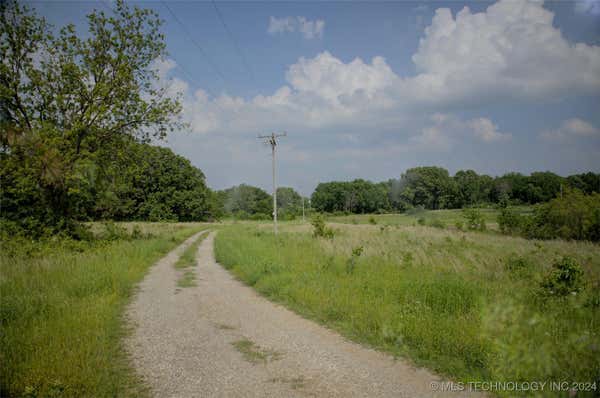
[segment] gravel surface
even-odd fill
[[[338,334],[327,329],[259,296],[255,291],[236,280],[213,259],[213,232],[200,245],[195,269],[198,286],[179,289],[175,285],[180,272],[172,267],[183,251],[199,234],[193,236],[155,265],[141,284],[139,292],[129,308],[128,316],[135,329],[127,342],[127,346],[136,367],[156,397],[387,397],[400,397],[465,396],[465,392],[443,393],[432,390],[432,383],[442,383],[441,379],[425,369],[418,369],[404,361],[348,341]]]

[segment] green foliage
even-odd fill
[[[529,238],[549,239],[556,238],[580,240],[600,241],[600,194],[596,193],[587,195],[577,190],[567,190],[563,195],[537,207],[533,217],[523,228],[524,234]]]
[[[14,223],[28,235],[35,237],[60,233],[75,235],[78,219],[110,217],[131,211],[130,203],[118,196],[132,187],[119,177],[124,169],[130,169],[132,165],[122,160],[131,157],[132,141],[145,142],[164,138],[169,131],[183,126],[176,117],[181,108],[179,101],[166,94],[168,88],[157,85],[156,60],[166,55],[164,37],[160,30],[162,21],[154,11],[131,6],[120,0],[115,3],[112,17],[95,9],[88,17],[88,28],[84,39],[78,36],[74,25],[65,25],[57,33],[32,11],[15,0],[0,1],[0,54],[3,61],[0,65],[0,102],[1,126],[0,177],[3,181],[1,217]],[[199,219],[193,210],[183,208],[184,218]],[[153,209],[153,215],[162,214],[164,209]],[[187,203],[190,197],[179,200]]]
[[[408,212],[415,208],[434,210],[481,206],[486,204],[495,203],[502,209],[509,205],[534,204],[552,200],[561,192],[571,187],[577,188],[588,194],[600,191],[600,174],[587,173],[564,178],[550,172],[535,172],[528,176],[518,173],[508,173],[499,177],[478,174],[472,170],[461,170],[451,177],[446,169],[439,167],[417,167],[408,170],[398,179],[391,179],[383,183],[377,183],[361,180],[355,180],[351,182],[331,182],[319,184],[312,197],[313,204],[320,211],[331,213],[342,211],[353,213]]]
[[[513,234],[517,233],[521,230],[523,226],[525,221],[523,220],[521,215],[514,210],[508,207],[500,208],[500,213],[497,218],[498,224],[501,232],[505,234]]]
[[[418,167],[416,168],[408,169],[402,176],[399,181],[391,181],[392,186],[395,184],[401,188],[396,197],[391,201],[394,203],[405,203],[405,207],[412,206],[421,206],[427,209],[434,209],[453,208],[457,189],[455,181],[450,177],[447,170],[439,167]]]
[[[282,220],[290,220],[302,215],[302,198],[293,188],[287,187],[279,187],[277,190],[277,199],[278,217]]]
[[[426,219],[424,217],[420,217],[417,219],[417,223],[422,226],[426,225]]]
[[[532,269],[533,265],[529,259],[523,256],[519,256],[514,254],[507,258],[505,265],[506,270],[512,273],[518,273]]]
[[[352,252],[350,258],[347,260],[346,271],[347,274],[351,274],[353,273],[356,266],[356,263],[359,257],[362,255],[364,248],[363,246],[359,246],[354,248],[353,247]]]
[[[477,230],[482,231],[486,230],[486,224],[485,219],[482,214],[478,209],[471,208],[463,209],[463,216],[465,220],[467,228],[471,230]]]
[[[553,264],[552,269],[546,276],[541,284],[544,294],[551,296],[555,296],[562,297],[571,294],[579,293],[585,287],[584,273],[581,267],[574,258],[566,256],[558,260]]]
[[[376,219],[372,216],[370,217],[369,218],[369,223],[373,225],[376,225],[377,223]]]
[[[225,215],[231,215],[238,219],[248,219],[263,220],[271,219],[273,210],[272,196],[260,188],[244,184],[217,192],[221,206]]]
[[[330,239],[334,238],[334,232],[332,228],[327,227],[324,219],[322,215],[317,213],[313,218],[311,222],[313,226],[313,237],[322,237]]]
[[[316,188],[311,198],[311,204],[317,211],[333,213],[337,211],[341,211],[353,213],[373,213],[383,209],[390,209],[388,200],[387,185],[383,183],[374,183],[360,179],[349,182],[336,182],[320,183]]]

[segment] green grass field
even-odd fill
[[[123,312],[135,286],[143,277],[151,265],[193,233],[206,226],[198,224],[128,223],[120,225],[134,234],[126,238],[121,228],[110,227],[111,234],[100,224],[93,225],[92,230],[98,235],[105,235],[104,239],[90,242],[58,241],[41,243],[7,241],[2,244],[0,282],[0,319],[2,330],[0,337],[0,396],[51,397],[116,397],[145,395],[144,387],[130,366],[121,340],[127,331],[123,317]]]
[[[280,302],[302,315],[320,322],[359,342],[402,356],[457,380],[514,381],[549,380],[595,382],[600,375],[600,247],[591,243],[555,241],[532,241],[490,233],[460,231],[402,224],[405,216],[383,216],[376,216],[378,224],[384,221],[397,225],[381,229],[380,225],[348,225],[339,222],[354,218],[367,221],[369,216],[349,216],[332,225],[336,232],[332,240],[312,237],[312,226],[283,223],[279,237],[274,237],[268,224],[239,224],[223,229],[215,238],[216,259],[242,280],[270,299]],[[584,269],[585,290],[560,298],[547,296],[541,285],[555,261],[565,255],[572,256]],[[454,211],[435,214],[453,215]]]

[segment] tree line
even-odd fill
[[[600,174],[590,172],[563,177],[551,172],[534,172],[529,175],[512,172],[496,177],[479,174],[472,170],[460,170],[452,177],[445,168],[431,166],[408,169],[400,178],[376,183],[360,179],[344,182],[338,181],[319,183],[311,197],[312,207],[319,212],[371,213],[380,212],[402,212],[408,209],[418,207],[431,210],[460,208],[473,206],[533,204],[550,201],[566,189],[576,189],[585,194],[600,192]]]

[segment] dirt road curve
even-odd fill
[[[347,341],[337,334],[313,322],[302,318],[279,305],[273,304],[236,280],[213,259],[213,232],[200,245],[196,270],[198,286],[177,290],[176,283],[178,273],[173,266],[186,245],[199,235],[191,238],[156,264],[142,283],[139,292],[129,308],[128,315],[135,329],[127,344],[135,365],[150,387],[154,396],[162,398],[174,397],[401,397],[464,396],[460,393],[443,393],[432,391],[431,383],[440,382],[439,378],[422,369],[415,369],[403,361]]]

